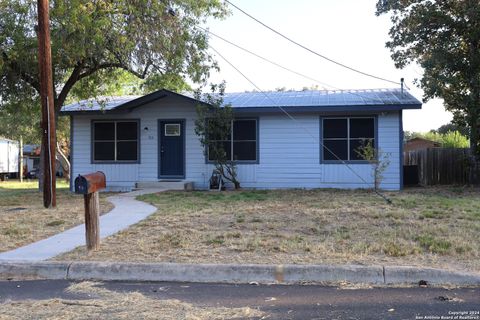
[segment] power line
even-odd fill
[[[217,54],[228,64],[240,74],[244,78],[250,83],[261,93],[268,99],[272,101],[274,106],[276,104],[278,108],[289,118],[301,127],[307,134],[311,136],[313,140],[324,148],[333,155],[339,161],[344,165],[356,176],[366,185],[371,185],[364,178],[355,171],[352,167],[329,148],[326,146],[315,136],[306,128],[299,123],[292,115],[281,106],[265,92],[240,70],[232,63],[221,54],[216,49],[209,45],[212,50]],[[382,198],[388,203],[391,203],[391,200],[377,190],[375,188],[374,192]]]
[[[233,42],[207,29],[198,26],[198,28],[202,29],[204,31],[225,42],[241,50],[250,54],[271,64],[302,77],[320,84],[323,86],[327,86],[335,89],[340,90],[340,89],[311,77],[291,69],[281,65],[260,55]]]
[[[385,102],[381,100],[374,98],[364,96],[355,92],[343,89],[337,87],[324,82],[318,80],[286,67],[281,65],[278,63],[268,59],[260,55],[237,44],[214,33],[207,29],[197,26],[200,29],[233,46],[269,63],[290,72],[320,84],[323,86],[331,87],[335,90],[337,90],[366,99],[366,101],[377,101],[383,103]]]
[[[369,77],[388,82],[393,84],[400,85],[399,82],[394,81],[371,74],[346,65],[342,63],[332,59],[313,50],[288,37],[280,32],[262,22],[234,4],[228,0],[224,0],[229,4],[250,18],[281,37],[294,44],[310,52],[311,53],[337,65],[352,71]]]

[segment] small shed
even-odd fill
[[[414,151],[417,150],[421,150],[431,148],[441,147],[441,143],[426,139],[418,137],[409,140],[405,143],[404,148],[404,152]]]

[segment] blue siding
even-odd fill
[[[139,181],[158,181],[158,119],[185,119],[186,169],[185,180],[194,181],[197,188],[206,188],[213,166],[206,163],[201,145],[194,131],[194,122],[196,117],[195,104],[175,97],[168,97],[145,105],[125,114],[89,115],[74,115],[73,120],[73,153],[75,158],[72,176],[98,170],[106,172],[108,186],[118,189],[130,189]],[[258,118],[259,150],[259,164],[238,164],[238,174],[243,187],[260,188],[369,188],[373,187],[372,168],[370,164],[353,164],[349,166],[369,183],[366,184],[342,164],[320,164],[320,146],[318,142],[320,138],[320,117],[329,114],[310,113],[294,114],[296,121],[291,120],[282,113],[251,114]],[[92,164],[90,160],[90,124],[92,119],[113,118],[140,118],[141,138],[141,164]],[[400,177],[400,133],[400,112],[377,114],[378,145],[383,152],[390,154],[390,164],[384,175],[383,189],[398,190],[401,184]]]

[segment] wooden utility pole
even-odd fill
[[[37,0],[38,8],[38,35],[39,53],[38,57],[39,65],[39,71],[40,93],[42,113],[42,149],[41,149],[44,166],[43,167],[43,200],[45,208],[56,207],[56,179],[55,174],[56,164],[55,160],[56,138],[55,116],[54,103],[51,52],[49,18],[49,7],[48,0]]]

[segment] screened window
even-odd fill
[[[209,153],[208,161],[215,161],[212,149],[213,144],[220,144],[225,152],[227,159],[234,161],[257,161],[257,119],[238,119],[233,121],[231,126],[230,135],[226,137],[212,137],[211,144],[209,147]]]
[[[99,121],[93,123],[93,161],[98,162],[106,161],[107,162],[134,162],[138,161],[138,148],[139,144],[138,137],[138,121]]]
[[[328,161],[338,161],[342,160],[347,161],[359,161],[363,160],[357,151],[363,146],[370,142],[375,147],[375,119],[371,117],[350,117],[348,118],[327,118],[323,119],[322,131],[323,143],[323,160]]]

